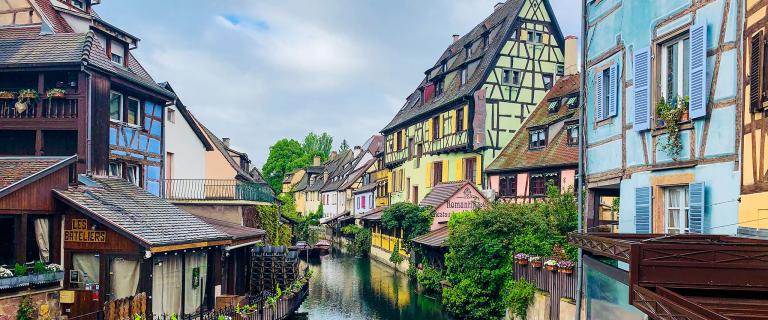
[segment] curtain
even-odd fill
[[[79,281],[84,283],[88,282],[95,283],[99,283],[100,275],[99,257],[93,253],[74,253],[72,256],[73,265],[73,269],[80,272],[80,277]],[[87,276],[88,281],[85,280]]]
[[[39,250],[39,259],[45,262],[50,262],[49,232],[49,218],[39,218],[35,219],[34,218],[35,237]]]
[[[168,255],[154,258],[153,264],[152,287],[152,310],[155,315],[168,314],[181,314],[181,289],[182,281],[181,277],[182,269],[182,261],[180,255]]]
[[[184,285],[185,287],[185,295],[184,299],[185,303],[185,314],[191,314],[200,311],[200,306],[203,305],[203,299],[205,295],[207,275],[207,253],[205,252],[186,253],[186,268]]]
[[[111,277],[111,282],[110,295],[112,300],[119,299],[136,295],[140,276],[139,261],[118,257],[120,258],[113,258],[110,263]]]

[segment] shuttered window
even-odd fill
[[[618,89],[618,83],[619,85],[618,76],[618,66],[615,64],[610,66],[609,73],[609,77],[608,90],[609,92],[608,97],[607,110],[607,114],[605,118],[613,117],[617,115]]]
[[[749,68],[750,104],[751,112],[757,112],[762,110],[763,98],[763,88],[764,52],[763,39],[764,35],[762,30],[752,37],[750,43],[750,64]]]
[[[651,233],[651,188],[648,187],[635,188],[635,225],[636,233],[641,234],[646,234]]]
[[[692,183],[688,185],[689,193],[689,232],[699,234],[704,233],[705,229],[704,225],[705,203],[705,187],[704,183]]]
[[[651,56],[649,48],[643,48],[635,51],[633,60],[634,66],[633,74],[634,80],[634,112],[633,127],[635,131],[650,130],[650,76]]]
[[[609,67],[598,71],[595,76],[595,120],[599,122],[600,121],[606,120],[617,115],[618,103],[618,99],[617,99],[619,87],[618,74],[618,66],[614,64]]]
[[[706,116],[707,106],[706,73],[707,47],[707,31],[706,24],[698,24],[691,27],[690,32],[690,90],[689,88],[690,98],[689,111],[691,120]]]

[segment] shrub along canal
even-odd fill
[[[366,257],[356,257],[334,250],[331,254],[315,259],[310,259],[310,268],[313,272],[309,285],[309,295],[294,318],[299,320],[372,319],[427,319],[431,320],[450,319],[441,309],[441,305],[439,301],[417,293],[415,283],[408,280],[407,275],[395,272],[383,264]]]

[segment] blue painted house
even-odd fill
[[[738,116],[742,103],[739,77],[743,18],[742,2],[734,0],[588,0],[586,6],[583,67],[586,105],[583,113],[585,182],[587,188],[585,218],[588,232],[609,232],[668,235],[690,233],[713,234],[737,234],[740,181],[738,158],[740,147],[737,131]],[[644,319],[645,315],[636,308],[640,291],[629,290],[628,271],[631,266],[621,261],[634,261],[621,256],[625,253],[602,255],[615,258],[610,263],[584,255],[586,309],[588,317],[602,315],[612,319]],[[589,251],[590,243],[580,242],[579,246]]]

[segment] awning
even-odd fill
[[[440,228],[429,232],[423,235],[414,238],[412,241],[419,244],[426,246],[437,248],[447,247],[447,242],[449,235],[449,230],[448,226],[444,226]]]
[[[320,224],[326,224],[334,221],[342,217],[350,214],[350,212],[349,211],[345,211],[340,214],[336,215],[335,216],[321,219],[319,221]]]

